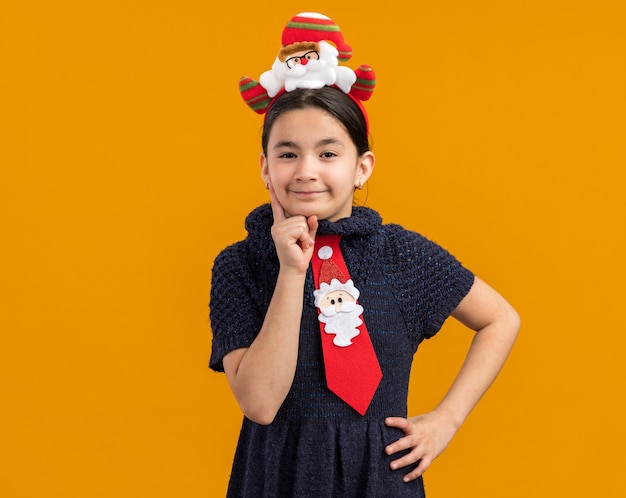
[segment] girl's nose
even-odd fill
[[[295,178],[300,181],[305,181],[312,180],[316,177],[316,173],[314,164],[311,158],[306,157],[302,157],[299,162],[295,174]]]

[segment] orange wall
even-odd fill
[[[511,300],[524,318],[521,336],[500,378],[426,477],[430,497],[616,496],[623,465],[626,331],[621,317],[624,298],[624,186],[626,119],[625,9],[623,1],[438,1],[363,3],[327,1],[221,2],[219,14],[203,1],[9,1],[0,12],[0,336],[0,495],[8,497],[218,497],[224,494],[241,415],[222,376],[207,370],[211,336],[206,316],[211,262],[220,249],[243,236],[244,214],[268,198],[257,169],[261,120],[240,101],[236,81],[245,74],[256,78],[271,65],[285,22],[298,11],[317,10],[336,19],[355,52],[351,63],[373,65],[379,81],[369,107],[378,162],[366,200],[390,222],[399,222],[438,241]],[[417,354],[410,411],[427,410],[444,394],[472,335],[451,322]]]

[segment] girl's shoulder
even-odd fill
[[[390,270],[400,276],[419,273],[420,278],[428,276],[437,278],[441,275],[451,275],[459,273],[472,273],[465,269],[459,259],[438,243],[415,231],[407,229],[400,225],[391,223],[382,225],[381,231],[383,235],[385,260]]]
[[[445,249],[435,242],[418,232],[404,227],[401,225],[393,223],[386,223],[381,226],[381,232],[384,237],[387,251],[392,255],[403,257],[408,257],[420,254],[427,255],[431,253],[447,252]]]

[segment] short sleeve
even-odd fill
[[[235,349],[249,347],[258,333],[262,325],[264,312],[259,305],[251,269],[247,262],[245,246],[241,243],[237,243],[223,250],[215,260],[212,271],[210,298],[210,322],[212,333],[212,349],[209,364],[210,368],[216,371],[224,372],[222,361],[227,353]]]
[[[406,230],[397,225],[388,225],[388,241],[392,255],[391,270],[393,274],[400,306],[416,346],[424,339],[434,336],[471,288],[474,281],[474,274],[467,269],[449,252],[434,242],[415,232]]]

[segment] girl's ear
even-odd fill
[[[261,176],[263,181],[267,186],[269,183],[269,175],[267,161],[266,157],[263,152],[262,154],[261,152],[259,159],[260,166],[261,172]]]
[[[375,164],[375,156],[372,151],[368,151],[360,156],[358,166],[357,164],[356,183],[355,187],[360,188],[367,182],[373,172]]]

